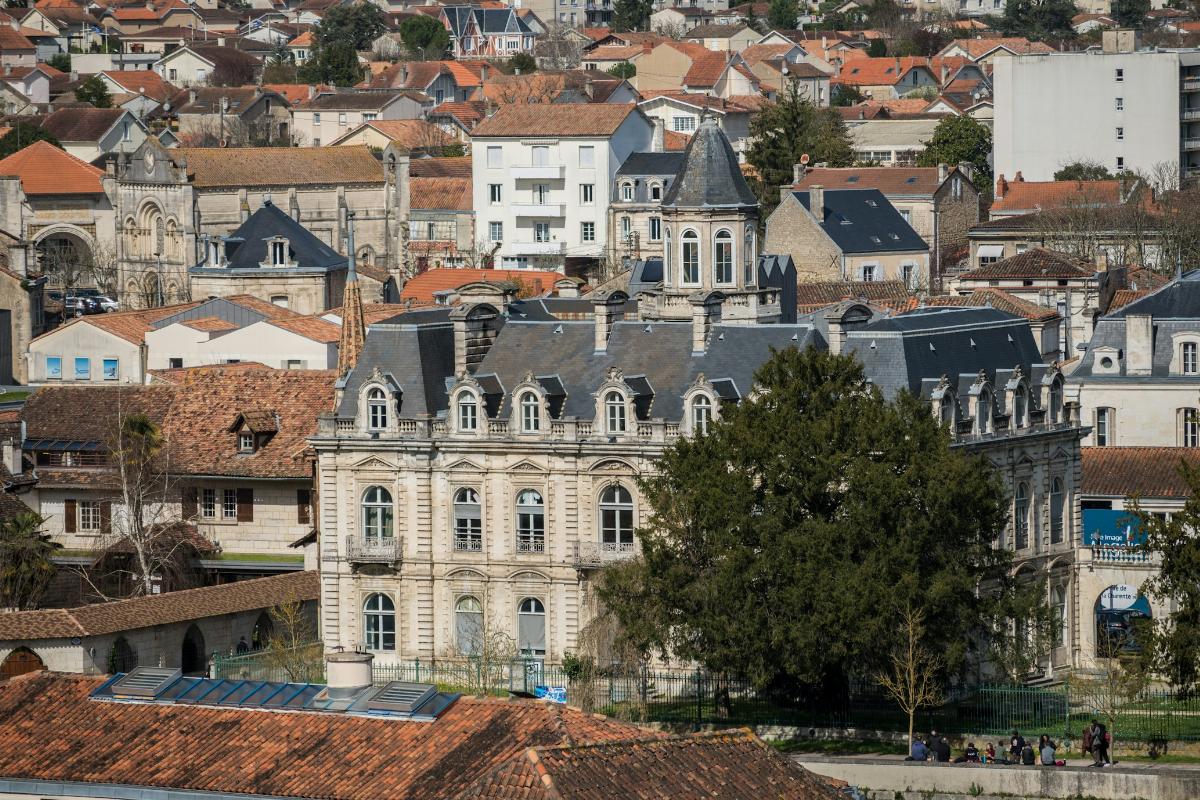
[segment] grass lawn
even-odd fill
[[[0,392],[0,403],[22,401],[26,399],[30,393],[28,390],[15,390],[14,391]]]

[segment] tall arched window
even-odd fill
[[[364,604],[364,622],[365,646],[368,651],[392,651],[396,650],[395,635],[395,609],[393,601],[387,595],[375,593],[368,596]]]
[[[725,285],[734,284],[733,239],[732,233],[728,229],[720,229],[714,237],[714,283]]]
[[[393,538],[393,513],[392,496],[385,488],[378,486],[371,486],[364,492],[362,504],[362,529],[364,538],[368,541],[379,541]]]
[[[690,229],[683,232],[681,236],[681,283],[695,285],[700,284],[700,248],[699,237],[695,231]]]
[[[697,395],[692,402],[692,427],[694,435],[703,435],[707,434],[712,417],[712,404],[709,398],[705,395]]]
[[[977,433],[984,434],[991,432],[992,410],[991,396],[987,391],[981,392],[977,400],[976,427]]]
[[[743,254],[744,282],[746,286],[752,286],[755,282],[755,233],[752,226],[747,225],[744,232]]]
[[[482,607],[478,599],[472,596],[465,596],[458,600],[455,607],[455,618],[456,646],[460,654],[466,656],[478,656],[482,648],[484,625]]]
[[[541,410],[539,398],[535,392],[529,391],[521,394],[520,405],[521,431],[527,433],[540,431]]]
[[[518,644],[521,655],[535,657],[544,656],[546,651],[545,620],[545,609],[543,603],[535,598],[525,598],[520,601],[518,608]]]
[[[605,410],[606,430],[608,434],[622,434],[626,432],[626,408],[625,399],[619,392],[613,391],[607,394],[605,398]]]
[[[523,490],[517,496],[517,552],[543,552],[545,548],[545,518],[543,498],[540,493],[534,490]]]
[[[1021,428],[1025,426],[1027,403],[1026,393],[1024,387],[1019,386],[1014,390],[1013,399],[1013,404],[1011,424],[1011,428]]]
[[[947,391],[941,399],[939,409],[939,416],[941,424],[945,427],[949,428],[953,426],[954,420],[954,402]]]
[[[478,403],[475,395],[467,390],[459,394],[457,411],[458,429],[462,432],[474,432],[478,430]]]
[[[1055,379],[1051,384],[1049,392],[1049,396],[1048,415],[1050,423],[1057,423],[1061,421],[1063,408],[1063,390],[1061,381]]]
[[[600,521],[602,548],[608,551],[625,552],[633,549],[633,504],[631,495],[623,486],[614,485],[606,488],[602,493],[600,499]]]
[[[382,389],[376,387],[370,389],[367,394],[368,426],[369,430],[376,431],[388,428],[388,412],[386,396]]]
[[[482,522],[480,501],[478,493],[472,488],[461,488],[455,493],[453,506],[454,520],[454,549],[461,551],[482,551]]]
[[[1051,606],[1054,617],[1053,630],[1053,646],[1058,647],[1063,645],[1066,637],[1067,611],[1067,595],[1064,587],[1057,586],[1052,589]]]
[[[1056,477],[1052,479],[1050,497],[1050,543],[1062,543],[1065,524],[1064,514],[1065,508],[1064,487],[1061,478]]]
[[[668,226],[665,233],[664,251],[663,260],[663,277],[664,285],[668,286],[672,285],[672,279],[671,275],[673,259],[673,250],[671,230]]]
[[[1029,491],[1027,483],[1021,482],[1017,487],[1014,502],[1014,517],[1013,521],[1014,535],[1014,545],[1017,550],[1026,549],[1029,545]]]
[[[1182,343],[1181,353],[1182,369],[1183,374],[1197,374],[1200,370],[1200,365],[1198,365],[1198,347],[1197,343],[1192,342]]]
[[[1181,445],[1185,447],[1195,447],[1200,446],[1200,416],[1195,408],[1186,408],[1181,410],[1180,414],[1181,426],[1181,435],[1180,437]]]
[[[158,255],[166,255],[165,244],[165,224],[162,216],[156,216],[154,224],[155,226],[155,253]]]

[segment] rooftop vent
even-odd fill
[[[115,698],[142,699],[152,699],[158,697],[164,690],[182,677],[182,673],[180,669],[152,667],[138,667],[119,678],[112,686],[112,693]]]
[[[393,681],[387,684],[377,691],[367,702],[367,710],[374,712],[388,712],[410,714],[425,705],[436,693],[436,686]]]

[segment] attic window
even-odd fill
[[[278,267],[284,267],[288,262],[288,241],[281,238],[279,239],[274,239],[270,241],[270,249],[271,265]]]
[[[877,202],[873,200],[869,199],[867,200],[866,201],[867,205],[871,207],[877,207]]]
[[[895,233],[890,233],[889,236],[892,240],[898,241],[900,237]]]
[[[241,431],[238,436],[238,451],[241,453],[251,453],[255,452],[255,438],[253,433],[248,431]]]
[[[872,235],[870,238],[872,242],[877,244],[881,242],[881,239],[877,236]]]

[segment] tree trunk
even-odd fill
[[[913,741],[915,716],[915,708],[908,711],[908,752],[906,755],[911,756],[914,742]]]

